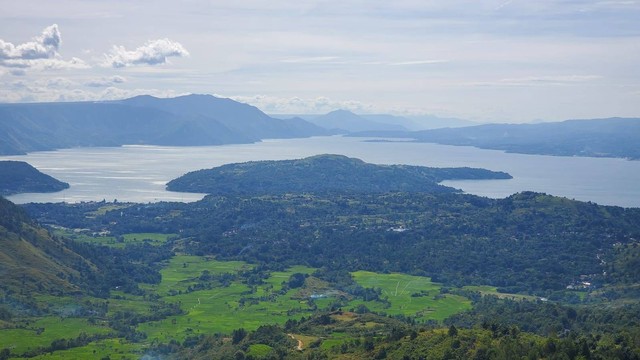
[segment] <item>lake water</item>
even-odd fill
[[[202,198],[202,194],[177,193],[165,191],[165,183],[187,172],[237,162],[256,160],[278,160],[300,158],[324,153],[341,154],[379,164],[404,164],[437,167],[476,167],[508,172],[515,178],[510,180],[447,181],[443,184],[461,189],[469,193],[501,199],[516,192],[529,190],[602,204],[630,207],[640,207],[640,161],[604,158],[562,157],[514,154],[474,148],[409,142],[371,142],[361,138],[336,137],[271,140],[253,144],[198,147],[128,146],[113,148],[80,148],[31,153],[23,156],[5,156],[0,159],[26,161],[41,171],[70,184],[70,189],[56,193],[40,194],[18,194],[7,198],[16,203],[39,202],[70,202],[112,200],[131,202],[194,201]]]

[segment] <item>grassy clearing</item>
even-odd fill
[[[13,354],[22,354],[30,350],[50,346],[53,341],[59,339],[70,339],[77,338],[82,332],[88,335],[99,334],[106,334],[114,332],[105,326],[95,325],[89,324],[86,319],[76,318],[45,317],[37,320],[25,323],[25,327],[17,329],[0,329],[0,349],[9,348]]]
[[[119,210],[124,209],[130,207],[130,205],[122,204],[124,205],[113,204],[109,204],[101,207],[94,211],[90,212],[87,213],[87,216],[91,217],[95,217],[105,215],[107,212],[115,210]]]
[[[273,348],[267,345],[263,344],[252,344],[254,345],[250,345],[246,355],[248,355],[258,359],[267,357],[273,350]]]
[[[174,234],[148,233],[133,233],[129,234],[124,234],[123,237],[124,241],[124,245],[137,244],[148,243],[155,246],[159,246],[164,244],[172,237],[177,236]]]
[[[176,236],[176,234],[148,233],[134,233],[126,234],[117,237],[106,234],[98,234],[90,233],[86,230],[56,229],[52,232],[56,235],[64,237],[78,242],[98,245],[102,245],[117,248],[123,248],[128,245],[136,245],[146,243],[148,243],[154,246],[159,246],[164,244],[171,238]]]
[[[149,286],[148,288],[156,290],[159,295],[163,296],[167,296],[171,290],[176,291],[186,291],[190,285],[194,285],[205,270],[212,274],[217,275],[227,273],[235,274],[240,271],[249,270],[254,266],[241,261],[217,261],[212,258],[183,255],[177,255],[171,259],[166,267],[161,270],[162,280],[160,286]]]
[[[292,334],[293,338],[297,341],[301,341],[302,343],[302,348],[303,350],[309,347],[309,345],[319,340],[319,337],[315,336],[311,336],[299,334]]]
[[[500,293],[496,287],[484,285],[478,286],[465,286],[461,289],[466,290],[479,292],[482,295],[490,295],[498,297],[498,298],[516,300],[532,300],[534,301],[538,299],[538,297],[534,296],[518,294]]]
[[[353,339],[352,335],[345,333],[335,332],[333,333],[332,333],[330,338],[324,339],[323,340],[320,346],[321,349],[325,350],[329,350],[334,347],[342,345],[345,342]]]
[[[143,351],[139,344],[130,343],[123,339],[108,339],[90,343],[86,346],[49,353],[31,358],[35,360],[65,360],[88,359],[101,359],[107,357],[111,359],[126,360],[140,359],[143,355]]]
[[[440,321],[454,314],[471,308],[471,301],[461,296],[449,294],[440,294],[441,284],[433,283],[429,278],[396,273],[388,274],[381,274],[364,271],[352,272],[354,280],[360,285],[366,288],[379,288],[382,292],[382,297],[387,299],[391,304],[387,308],[383,302],[373,302],[355,301],[349,304],[355,306],[363,304],[373,311],[393,315],[415,316],[418,320],[435,320]]]
[[[299,318],[305,314],[309,315],[313,310],[307,302],[292,299],[296,290],[291,290],[283,295],[275,294],[282,289],[282,282],[288,280],[293,273],[311,273],[314,269],[298,266],[282,272],[274,272],[263,284],[251,287],[236,280],[226,287],[218,286],[207,290],[189,291],[189,287],[197,284],[199,278],[205,270],[214,275],[250,270],[253,266],[239,261],[220,261],[194,256],[175,256],[161,272],[163,277],[162,282],[154,288],[164,301],[180,304],[181,308],[187,312],[185,315],[173,316],[164,320],[141,324],[138,329],[146,333],[150,342],[156,339],[164,342],[174,339],[182,340],[189,336],[207,333],[229,333],[235,329],[242,328],[253,330],[264,324],[283,324],[288,318]]]

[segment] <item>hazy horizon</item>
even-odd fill
[[[267,113],[319,114],[342,108],[358,113],[385,113],[397,115],[427,114],[486,122],[525,122],[588,118],[635,117],[640,115],[640,23],[640,1],[548,1],[532,2],[501,0],[469,3],[461,1],[339,2],[334,0],[299,3],[245,1],[231,4],[213,1],[171,2],[91,2],[72,0],[53,2],[37,0],[4,4],[0,20],[0,102],[111,100],[146,94],[162,97],[198,93],[227,97],[253,105]]]

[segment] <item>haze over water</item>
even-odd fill
[[[502,198],[521,191],[534,191],[607,205],[640,207],[640,161],[605,158],[566,157],[514,154],[474,148],[410,142],[366,142],[363,138],[336,137],[272,140],[251,144],[198,147],[130,146],[110,148],[80,148],[31,153],[27,155],[5,157],[1,159],[25,161],[42,171],[71,185],[70,189],[56,193],[40,194],[18,194],[7,198],[15,203],[42,202],[118,201],[123,202],[195,201],[202,198],[203,194],[178,193],[165,191],[165,183],[187,172],[231,163],[255,160],[278,160],[299,158],[326,153],[347,155],[378,164],[402,164],[438,167],[475,167],[510,173],[515,178],[510,180],[476,180],[446,181],[442,183],[473,194],[497,198]]]

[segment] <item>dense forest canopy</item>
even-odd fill
[[[195,171],[167,183],[167,189],[173,191],[205,193],[222,195],[227,194],[269,194],[334,192],[347,193],[383,193],[393,191],[418,192],[455,192],[455,189],[437,184],[443,180],[464,179],[511,179],[508,173],[470,168],[433,168],[403,165],[377,165],[366,163],[361,160],[340,155],[328,155],[324,154],[297,160],[271,161],[262,161],[223,165],[212,169]]]

